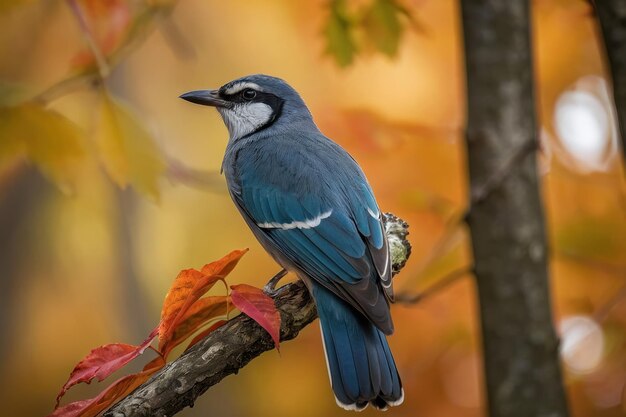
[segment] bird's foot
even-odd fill
[[[276,295],[277,292],[276,287],[279,281],[287,274],[287,270],[283,269],[280,271],[271,278],[265,286],[264,288],[264,292],[270,296],[272,297]]]

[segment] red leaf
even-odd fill
[[[207,329],[198,334],[196,337],[194,337],[187,347],[186,350],[187,350],[196,344],[203,339],[209,334],[218,328],[227,323],[227,321],[225,320],[219,320],[216,322]]]
[[[216,282],[224,279],[234,268],[239,260],[248,250],[234,250],[221,259],[204,266],[201,271],[193,269],[189,269],[181,271],[172,285],[166,296],[161,315],[161,321],[159,325],[159,351],[164,352],[164,348],[170,344],[175,332],[176,328],[183,319],[186,313],[197,300],[215,285]]]
[[[227,312],[227,308],[228,300],[226,296],[203,297],[195,302],[184,315],[180,322],[176,327],[170,341],[162,346],[162,354],[165,358],[173,348],[181,343],[196,331],[208,322],[213,320],[221,316],[225,316]]]
[[[148,379],[154,373],[164,366],[165,363],[162,357],[159,356],[147,364],[142,372],[124,377],[117,380],[97,396],[91,399],[74,402],[58,408],[47,417],[94,417],[104,410],[108,408],[119,400],[127,395]]]
[[[104,345],[93,350],[82,360],[78,363],[71,373],[69,378],[57,396],[56,403],[58,408],[59,402],[63,395],[74,385],[84,382],[89,383],[96,377],[100,382],[113,373],[138,356],[142,354],[156,336],[158,328],[155,328],[144,342],[138,346],[119,343]]]
[[[265,294],[261,289],[246,284],[232,285],[231,299],[234,305],[241,311],[253,319],[269,333],[273,340],[277,349],[279,349],[280,328],[281,320],[280,314],[276,308],[273,299]]]

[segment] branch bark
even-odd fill
[[[626,159],[626,3],[622,0],[595,0],[594,4],[599,24],[604,39],[608,68],[611,74],[613,87],[613,94],[622,146],[622,154]]]
[[[547,249],[535,156],[538,141],[534,107],[533,81],[529,21],[529,5],[527,0],[462,0],[461,4],[466,63],[468,120],[466,134],[472,205],[466,220],[470,228],[480,308],[488,409],[491,417],[567,416],[568,412],[558,357],[558,342],[552,323],[547,266]]]
[[[169,363],[149,380],[104,413],[104,417],[171,416],[188,406],[192,406],[197,398],[228,375],[235,374],[253,359],[266,351],[274,349],[274,344],[268,333],[250,318],[242,314],[211,333],[201,341],[175,360]],[[295,338],[301,330],[317,317],[316,308],[304,284],[299,280],[279,288],[271,294],[281,315],[281,342]],[[404,266],[410,253],[410,245],[406,238],[408,231],[408,226],[405,222],[389,213],[385,213],[386,230],[392,254],[393,268],[396,273]]]

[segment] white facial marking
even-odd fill
[[[255,131],[260,127],[269,122],[273,114],[273,110],[268,104],[257,102],[245,103],[237,104],[230,108],[217,107],[229,131],[230,139],[238,139]]]
[[[254,83],[250,82],[241,82],[235,84],[224,90],[224,94],[230,95],[235,94],[247,88],[250,88],[259,91],[263,91],[260,86]]]
[[[308,229],[316,227],[320,224],[322,220],[328,218],[332,213],[332,209],[327,211],[312,219],[306,219],[303,221],[295,221],[288,223],[267,222],[263,223],[257,223],[258,226],[262,228],[276,228],[284,230],[295,229],[295,228],[302,229]]]

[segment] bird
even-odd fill
[[[337,404],[344,409],[359,411],[370,405],[381,410],[401,404],[405,398],[398,370],[387,340],[394,330],[389,304],[394,302],[390,253],[380,209],[363,171],[349,153],[319,130],[310,111],[297,91],[280,78],[261,74],[255,74],[236,79],[215,90],[194,90],[179,97],[193,103],[216,108],[228,129],[229,137],[222,164],[222,169],[231,198],[255,237],[277,263],[303,280],[317,307],[330,382]]]

